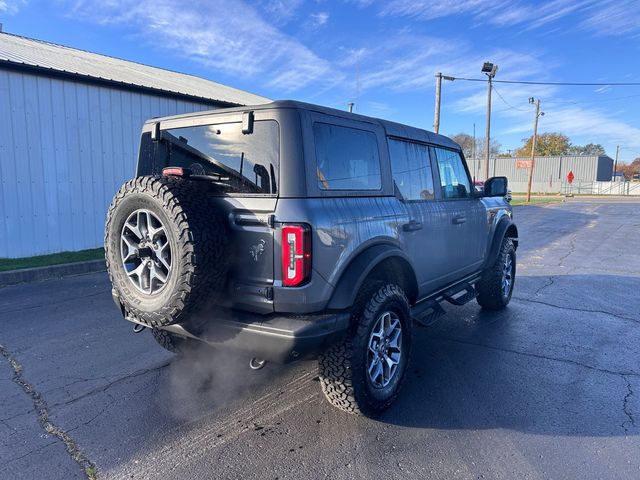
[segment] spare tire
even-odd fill
[[[128,181],[117,192],[109,209],[105,230],[105,253],[107,268],[115,296],[122,306],[125,315],[143,324],[153,327],[185,322],[205,302],[213,300],[224,289],[228,268],[228,237],[225,222],[220,212],[216,212],[208,198],[206,182],[195,182],[176,177],[143,176]]]

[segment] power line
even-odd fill
[[[567,82],[547,82],[525,81],[499,80],[493,80],[494,83],[516,84],[537,85],[548,85],[571,86],[640,86],[640,82],[620,82],[598,83]],[[486,82],[486,79],[477,78],[451,77],[456,80],[479,82]]]
[[[493,89],[495,92],[499,97],[506,105],[512,109],[525,112],[525,111],[529,111],[528,110],[516,107],[510,104],[500,93],[494,86]]]

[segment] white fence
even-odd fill
[[[586,182],[577,180],[570,184],[564,182],[562,183],[560,193],[567,194],[582,194],[605,195],[635,195],[640,196],[640,182],[631,182],[627,181],[623,182],[618,181],[614,182]]]

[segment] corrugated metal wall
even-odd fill
[[[551,156],[547,157],[536,157],[532,187],[532,191],[536,192],[555,193],[561,190],[562,184],[566,183],[567,174],[572,171],[576,182],[610,181],[613,168],[613,160],[607,156]],[[527,161],[531,158],[509,158],[490,159],[489,166],[489,176],[506,176],[509,180],[509,188],[514,192],[523,192],[527,190],[529,168],[516,168],[517,161]],[[471,175],[479,179],[484,179],[484,160],[467,159]]]
[[[122,183],[134,175],[140,131],[144,121],[151,117],[211,109],[212,105],[195,103],[4,70],[0,70],[0,257],[11,258],[91,248],[102,246],[105,215],[112,197]]]

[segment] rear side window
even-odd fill
[[[391,162],[392,174],[396,187],[405,200],[430,200],[434,199],[434,186],[428,147],[424,145],[406,141],[389,139],[389,150]]]
[[[435,147],[434,150],[436,153],[442,193],[444,199],[467,198],[471,196],[470,181],[464,166],[463,160],[459,152]]]
[[[313,127],[315,144],[316,160],[316,172],[318,187],[322,190],[381,190],[381,183],[380,162],[376,135],[368,131],[322,123],[315,123]]]

